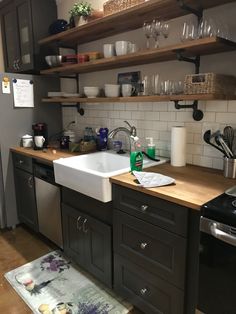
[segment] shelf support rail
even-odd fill
[[[175,105],[175,108],[179,110],[179,109],[192,108],[193,110],[193,118],[195,121],[199,121],[203,119],[204,115],[202,111],[199,109],[198,108],[198,100],[194,100],[192,104],[184,105],[180,105],[179,102],[180,101],[182,100],[173,100]]]
[[[180,8],[182,8],[182,9],[187,11],[197,16],[199,22],[202,17],[203,13],[203,9],[204,8],[200,7],[197,9],[195,9],[191,7],[184,2],[184,0],[177,0],[177,1],[179,4]]]
[[[82,116],[84,115],[84,109],[82,108],[81,107],[80,103],[75,103],[77,104],[73,104],[63,105],[62,103],[62,107],[69,108],[67,107],[72,108],[77,108],[77,112]]]
[[[200,55],[198,55],[194,58],[185,57],[183,54],[184,53],[184,49],[177,49],[179,50],[175,50],[177,58],[178,61],[182,61],[192,63],[195,65],[195,74],[199,74],[200,68]]]

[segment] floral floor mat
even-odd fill
[[[60,251],[54,251],[33,261],[15,269],[5,274],[5,277],[20,296],[28,305],[32,309],[33,313],[44,314],[125,314],[130,312],[132,306],[120,298],[114,295],[114,293],[103,286],[70,262],[70,261],[63,257]]]

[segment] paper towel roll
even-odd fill
[[[185,166],[186,164],[186,128],[182,126],[176,126],[171,128],[171,165],[180,167],[181,166]]]

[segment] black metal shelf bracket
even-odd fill
[[[197,17],[199,21],[202,17],[203,13],[203,9],[200,5],[198,9],[193,8],[188,5],[182,0],[177,0],[177,1],[179,4],[180,8],[182,8],[184,10],[197,16]]]
[[[175,107],[178,111],[179,109],[192,108],[193,110],[193,119],[196,121],[200,121],[202,120],[204,116],[203,112],[199,109],[198,108],[198,100],[194,100],[192,104],[186,105],[180,105],[179,102],[180,101],[182,100],[174,100]]]
[[[69,108],[67,107],[72,108],[77,108],[77,112],[82,116],[84,115],[84,110],[85,109],[81,108],[80,103],[78,103],[74,104],[62,105],[62,107]]]
[[[200,69],[200,55],[198,55],[194,58],[186,57],[183,55],[184,51],[184,49],[177,49],[179,50],[175,50],[177,59],[178,61],[182,61],[192,63],[195,65],[195,74],[198,74]]]

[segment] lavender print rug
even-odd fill
[[[16,291],[28,305],[32,309],[33,313],[42,314],[127,314],[133,307],[116,296],[109,290],[80,270],[68,260],[63,257],[59,251],[54,251],[33,261],[15,269],[5,274],[5,277]]]

